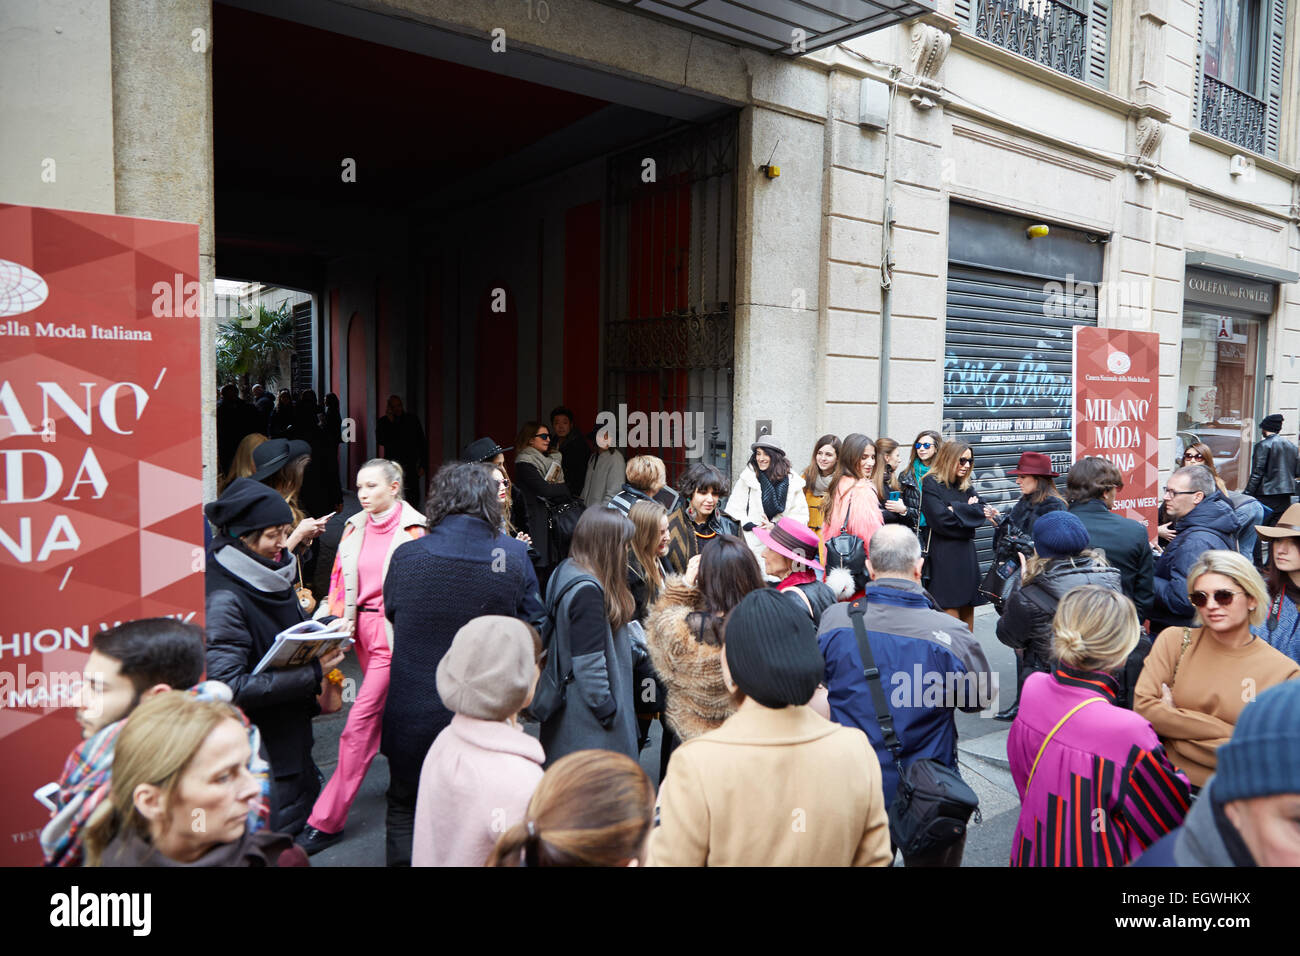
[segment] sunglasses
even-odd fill
[[[1184,461],[1205,461],[1204,456],[1199,453],[1186,453],[1184,456]]]
[[[1219,589],[1211,592],[1217,606],[1227,607],[1232,604],[1236,596],[1246,592],[1226,589]],[[1198,608],[1205,607],[1211,594],[1201,591],[1195,591],[1190,596],[1191,603]]]
[[[973,464],[973,459],[969,457],[963,457],[958,460],[958,464],[969,465]]]
[[[547,440],[551,437],[549,433],[537,433],[534,437],[537,439]]]
[[[918,450],[927,450],[933,448],[934,446],[932,442],[917,442],[914,447]]]

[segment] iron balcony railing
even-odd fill
[[[1084,80],[1087,60],[1087,16],[1081,9],[1060,0],[976,0],[975,31],[978,37],[1077,79]]]
[[[1199,123],[1201,130],[1254,152],[1265,153],[1265,131],[1266,107],[1264,102],[1206,73],[1203,77],[1199,113]]]

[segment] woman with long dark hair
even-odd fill
[[[824,507],[828,498],[838,459],[841,446],[841,442],[837,435],[827,434],[818,438],[809,464],[802,474],[804,481],[804,493],[808,505],[809,517],[807,526],[816,533],[824,522]]]
[[[766,587],[761,569],[746,544],[736,536],[720,535],[705,547],[684,576],[670,577],[658,603],[653,606],[646,624],[646,638],[651,660],[665,688],[663,704],[667,725],[661,748],[660,780],[666,770],[669,756],[679,742],[716,728],[734,711],[734,705],[722,679],[720,657],[726,616],[748,592]]]
[[[860,433],[853,433],[844,437],[824,523],[821,530],[821,540],[823,544],[842,533],[853,534],[863,541],[864,550],[868,549],[871,536],[884,522],[878,493],[872,481],[872,477],[878,466],[875,444],[867,436]]]
[[[966,442],[955,441],[945,443],[933,460],[934,464],[922,482],[922,512],[927,524],[921,544],[928,553],[929,591],[940,608],[974,628],[974,606],[983,602],[978,589],[980,577],[974,537],[976,530],[986,522],[995,523],[995,511],[970,489],[973,468],[973,450]]]
[[[635,602],[627,582],[629,545],[633,531],[632,521],[612,508],[586,509],[575,527],[569,557],[556,567],[547,586],[547,608],[555,625],[548,652],[558,654],[561,671],[570,681],[564,706],[541,725],[540,739],[549,764],[574,751],[593,748],[612,750],[636,759],[638,751],[631,639],[627,625],[634,620]]]
[[[805,480],[793,468],[780,443],[769,434],[751,444],[751,458],[735,483],[724,511],[740,525],[746,542],[757,560],[761,561],[762,545],[752,533],[755,527],[771,528],[776,519],[784,514],[806,524],[808,518],[808,504],[803,492]]]
[[[1283,514],[1275,527],[1257,526],[1255,530],[1270,539],[1269,558],[1266,577],[1270,598],[1263,635],[1269,644],[1295,661],[1300,662],[1300,505],[1292,505]]]

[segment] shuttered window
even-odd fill
[[[1112,0],[955,0],[955,15],[968,33],[1070,76],[1104,89],[1108,87],[1108,70],[1111,8]]]
[[[1279,154],[1285,38],[1286,0],[1202,0],[1198,13],[1195,75],[1196,84],[1193,108],[1197,128],[1246,149],[1276,159]]]

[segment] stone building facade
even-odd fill
[[[941,0],[937,11],[799,56],[755,50],[595,0],[555,2],[542,22],[535,8],[450,0],[354,0],[292,7],[301,24],[427,55],[427,43],[479,57],[502,28],[519,77],[617,101],[733,124],[731,177],[712,199],[695,187],[689,230],[705,238],[680,295],[649,295],[647,310],[690,321],[686,335],[705,335],[703,315],[726,315],[725,363],[645,365],[659,401],[676,387],[693,402],[708,394],[718,454],[735,474],[760,426],[784,437],[799,468],[822,432],[889,434],[906,443],[923,427],[979,433],[993,496],[1015,490],[997,469],[1031,445],[1068,462],[1068,327],[1083,322],[1159,333],[1161,471],[1168,471],[1179,443],[1212,436],[1230,468],[1255,437],[1248,427],[1267,411],[1280,411],[1293,438],[1300,413],[1300,72],[1296,1],[1270,0],[1226,11],[1247,28],[1227,30],[1224,0]],[[365,436],[391,390],[427,415],[433,458],[448,457],[487,426],[474,409],[494,366],[483,361],[484,294],[510,288],[510,390],[493,430],[543,412],[593,372],[588,414],[641,387],[611,376],[611,342],[623,303],[638,298],[615,261],[614,155],[635,157],[636,145],[592,151],[514,191],[497,189],[472,207],[440,212],[438,236],[406,240],[410,222],[389,210],[358,221],[382,235],[321,257],[309,275],[271,256],[219,252],[212,51],[246,37],[221,34],[222,17],[280,15],[272,3],[187,0],[90,5],[20,0],[0,12],[4,142],[0,147],[0,201],[199,222],[204,281],[218,274],[312,289],[320,301],[319,391],[338,391]],[[604,251],[583,262],[570,238],[586,229]],[[46,157],[59,161],[56,181],[41,178]],[[1026,227],[1042,224],[1049,235],[1030,240]],[[723,385],[696,382],[709,367]],[[497,223],[529,222],[507,235]],[[1230,57],[1230,39],[1251,48]],[[648,348],[674,349],[670,335]]]

